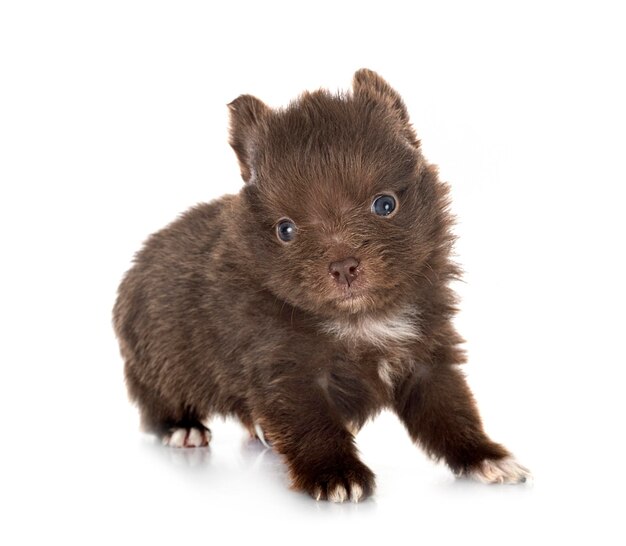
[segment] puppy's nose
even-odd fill
[[[350,286],[358,276],[357,268],[360,262],[354,257],[350,257],[339,261],[331,262],[328,270],[338,284]]]

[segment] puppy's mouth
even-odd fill
[[[368,291],[360,287],[347,287],[340,290],[337,290],[333,298],[335,304],[341,311],[356,312],[363,310],[368,304],[370,300],[368,296]]]
[[[338,301],[354,300],[365,297],[366,291],[361,288],[355,287],[349,287],[340,291],[336,298]]]

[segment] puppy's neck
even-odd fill
[[[413,306],[408,306],[389,314],[378,316],[367,314],[350,315],[345,317],[330,319],[322,323],[322,331],[339,339],[356,344],[368,344],[380,347],[384,347],[390,343],[406,343],[420,339],[419,316],[419,310]]]

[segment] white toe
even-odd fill
[[[185,439],[187,436],[187,430],[184,428],[179,428],[172,431],[166,438],[165,444],[171,447],[182,448],[185,444]]]
[[[362,499],[363,495],[363,491],[362,487],[358,484],[356,483],[352,483],[351,486],[351,500],[356,503],[357,503]]]
[[[329,492],[328,499],[332,502],[340,503],[345,501],[348,497],[347,491],[343,485],[337,485],[333,490]]]
[[[255,432],[258,438],[261,442],[266,448],[270,448],[271,447],[269,443],[268,443],[266,439],[263,431],[260,425],[261,424],[255,423],[254,428]]]
[[[508,457],[498,460],[484,460],[478,468],[468,472],[468,476],[480,482],[490,484],[499,483],[512,484],[526,482],[531,476],[530,471],[519,463],[512,457]]]
[[[201,431],[195,428],[189,429],[189,434],[185,443],[186,447],[197,447],[201,446],[204,440],[203,433],[202,435]]]

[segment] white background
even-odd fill
[[[618,3],[393,2],[137,2],[126,0],[101,2],[1,2],[0,7],[0,109],[1,365],[0,540],[3,544],[220,543],[365,543],[466,544],[624,543],[624,317],[625,54],[624,21]],[[177,451],[160,447],[138,432],[137,412],[126,399],[120,358],[109,319],[117,284],[144,238],[192,205],[241,187],[235,157],[227,145],[227,103],[242,93],[253,93],[277,108],[305,89],[349,87],[353,71],[364,66],[378,71],[404,96],[427,156],[452,184],[458,235],[457,258],[466,269],[458,327],[468,340],[469,361],[466,370],[490,435],[507,445],[535,474],[534,484],[520,487],[487,486],[454,480],[446,468],[426,460],[391,414],[383,414],[357,437],[363,458],[379,476],[377,496],[361,505],[329,505],[288,490],[284,465],[231,422],[215,422],[211,450]]]

